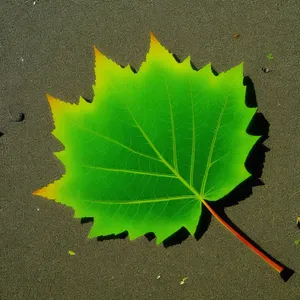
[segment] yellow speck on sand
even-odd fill
[[[68,250],[68,254],[71,256],[75,256],[75,252],[74,252],[70,250]]]
[[[189,277],[184,277],[180,283],[182,286],[188,278]]]

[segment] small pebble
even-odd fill
[[[262,71],[265,73],[269,73],[271,70],[268,68],[262,68]]]

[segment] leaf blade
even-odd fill
[[[128,229],[130,240],[151,231],[157,235],[157,244],[184,225],[194,235],[201,212],[201,203],[204,199],[217,201],[250,175],[244,165],[248,153],[259,137],[251,137],[245,131],[256,110],[245,107],[245,88],[242,84],[242,64],[218,76],[213,75],[210,64],[198,71],[191,69],[190,58],[179,64],[173,57],[152,35],[150,50],[138,73],[134,74],[129,67],[122,68],[95,49],[96,67],[95,100],[88,105],[81,98],[78,105],[70,105],[53,98],[49,101],[56,127],[52,134],[65,144],[65,150],[56,154],[66,167],[66,175],[60,180],[35,193],[74,207],[76,217],[94,217],[94,224],[89,237],[114,233],[115,235]],[[236,148],[236,142],[233,138],[232,129],[238,139],[243,142],[244,148],[241,152],[228,151],[228,147]],[[230,181],[226,172],[229,168],[233,175]],[[239,122],[237,127],[233,120]]]

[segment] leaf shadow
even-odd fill
[[[121,233],[116,235],[114,234],[109,235],[105,236],[99,236],[97,237],[97,241],[105,241],[109,240],[122,239],[126,239],[128,237],[128,233],[129,232],[125,231]]]
[[[92,103],[93,101],[93,99],[91,99],[81,96],[87,103]]]
[[[114,234],[103,236],[99,236],[97,237],[97,241],[102,241],[118,239],[126,239],[128,237],[128,233],[129,232],[125,231],[121,233],[116,235]],[[85,218],[81,218],[80,221],[81,224],[91,223],[95,220],[94,219],[93,217],[83,217]]]

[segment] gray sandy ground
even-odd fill
[[[260,299],[291,300],[300,298],[300,245],[293,244],[300,234],[296,226],[296,218],[300,213],[300,171],[300,122],[299,118],[300,108],[299,68],[300,54],[300,4],[298,0],[222,1],[211,0],[193,1],[127,1],[66,0],[62,1],[14,1],[2,0],[0,4],[1,19],[0,24],[0,128],[4,135],[0,139],[0,300],[39,299],[102,299],[107,300],[160,299],[197,300],[202,299],[255,300]],[[226,209],[226,213],[234,223],[265,250],[296,272],[286,284],[278,274],[213,219],[208,229],[198,242],[192,236],[179,245],[167,248],[155,245],[144,237],[133,242],[118,239],[101,242],[87,239],[91,224],[80,224],[80,220],[73,219],[73,209],[31,195],[31,192],[59,178],[65,170],[52,153],[62,149],[62,145],[52,137],[53,122],[45,96],[46,92],[63,100],[76,103],[81,95],[87,98],[93,98],[94,64],[93,45],[122,65],[129,63],[138,70],[148,50],[150,29],[164,45],[181,59],[189,55],[196,66],[201,67],[210,62],[219,73],[244,61],[244,72],[254,82],[259,109],[270,124],[269,138],[264,144],[272,150],[267,153],[262,178],[265,185],[255,187],[251,196],[237,205]],[[9,114],[16,118],[20,111],[25,114],[24,122],[12,122]],[[270,51],[275,57],[271,62],[265,57]],[[262,66],[273,70],[266,74],[261,71]],[[182,277],[189,277],[184,285],[179,285]],[[67,250],[73,250],[77,255],[69,256]],[[241,34],[237,40],[232,37],[235,33]]]

